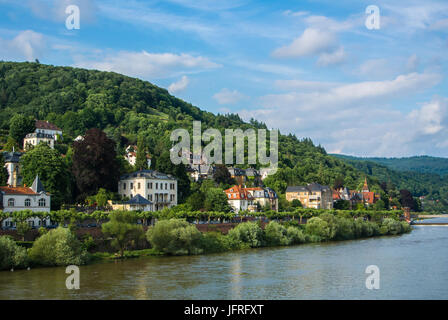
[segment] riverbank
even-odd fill
[[[442,245],[448,242],[448,228],[418,226],[408,233],[397,236],[382,236],[355,240],[322,242],[291,246],[259,248],[204,255],[148,257],[92,264],[80,267],[80,290],[67,290],[65,284],[67,277],[65,267],[41,268],[11,272],[0,272],[0,299],[52,300],[57,299],[86,300],[222,300],[247,299],[251,300],[352,299],[356,300],[373,299],[448,299],[448,275],[445,271],[448,260],[448,253]],[[368,265],[377,265],[380,271],[380,290],[367,290],[365,283],[368,276],[365,272]]]
[[[218,232],[208,232],[202,233],[194,226],[183,220],[175,219],[161,220],[154,226],[149,228],[145,235],[147,241],[151,248],[140,250],[125,250],[130,246],[135,245],[135,241],[142,241],[143,231],[137,226],[130,224],[126,226],[130,228],[128,234],[119,234],[127,227],[119,224],[115,226],[119,233],[109,232],[111,242],[119,249],[119,253],[104,252],[88,253],[89,241],[80,242],[68,228],[58,228],[43,235],[30,245],[29,241],[22,244],[29,249],[18,246],[12,240],[8,240],[4,237],[0,237],[0,249],[5,248],[0,268],[4,270],[34,267],[59,266],[73,264],[80,265],[120,259],[126,259],[150,256],[165,256],[196,255],[234,251],[252,248],[290,246],[308,243],[330,242],[341,240],[361,239],[378,236],[403,234],[411,231],[411,227],[405,222],[387,218],[383,219],[380,223],[327,214],[323,214],[319,217],[314,217],[309,220],[306,225],[301,225],[296,221],[292,221],[280,223],[275,221],[270,222],[262,228],[259,223],[251,222],[241,223],[224,235]]]

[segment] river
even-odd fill
[[[360,240],[304,245],[289,247],[254,249],[222,254],[176,257],[152,257],[84,266],[80,268],[80,290],[68,290],[65,286],[65,268],[47,268],[0,272],[0,299],[448,299],[448,226],[416,226],[411,233],[399,236],[374,238]],[[380,271],[380,289],[368,290],[365,284],[368,275],[364,272],[368,265],[377,265]]]

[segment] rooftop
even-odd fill
[[[48,130],[63,131],[55,125],[47,121],[41,120],[36,120],[35,125],[36,129],[46,129]]]
[[[137,178],[160,179],[169,180],[177,180],[176,178],[169,174],[162,173],[154,170],[150,170],[148,169],[146,170],[141,170],[131,173],[125,174],[120,177],[121,180]]]

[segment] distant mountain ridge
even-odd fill
[[[370,161],[387,167],[394,170],[401,171],[407,171],[423,173],[437,174],[443,176],[448,175],[448,158],[437,157],[427,156],[417,156],[398,158],[372,157],[358,157],[345,155],[335,154],[331,154],[334,156],[342,159],[351,160]]]

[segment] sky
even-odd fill
[[[124,0],[0,0],[0,60],[15,61],[33,61],[38,58],[41,63],[111,71],[146,80],[169,90],[173,95],[215,114],[238,113],[245,121],[254,118],[285,134],[291,133],[300,138],[309,137],[316,144],[321,144],[328,152],[362,156],[402,157],[416,155],[448,156],[448,1],[380,0],[253,1],[249,0],[208,1],[204,0]],[[71,4],[79,7],[80,29],[67,29],[66,22],[70,15],[66,10]],[[379,8],[379,20],[372,19],[370,5]]]

